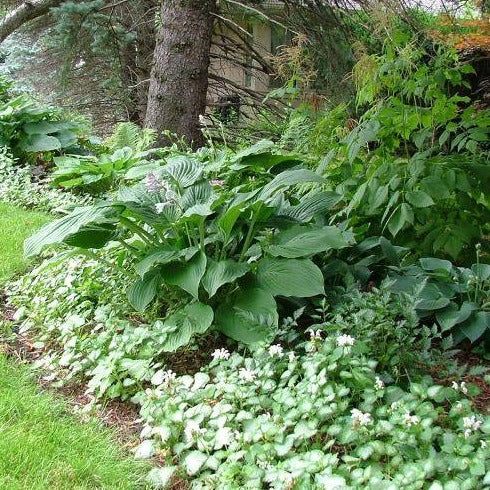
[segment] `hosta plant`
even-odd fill
[[[145,181],[129,187],[121,187],[116,199],[77,209],[67,216],[47,225],[25,242],[26,256],[38,254],[47,244],[62,243],[83,249],[97,249],[117,240],[134,267],[122,267],[129,279],[128,299],[136,309],[142,311],[157,297],[176,298],[163,313],[163,330],[169,335],[164,344],[171,351],[187,343],[193,334],[205,332],[213,323],[221,332],[235,339],[249,344],[272,339],[278,326],[277,297],[308,298],[325,293],[322,272],[312,259],[317,254],[347,247],[353,240],[350,232],[324,224],[325,214],[339,199],[335,193],[319,192],[299,201],[290,190],[299,184],[324,181],[317,174],[300,166],[270,176],[264,185],[252,190],[228,189],[223,181],[208,181],[201,164],[189,157],[180,156],[168,159],[165,166],[148,173]]]

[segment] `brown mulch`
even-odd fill
[[[450,387],[453,381],[459,383],[464,380],[467,384],[472,384],[477,386],[480,392],[479,394],[472,398],[474,406],[483,414],[490,414],[490,385],[484,379],[485,374],[479,376],[465,375],[458,379],[448,376],[441,376],[441,374],[437,369],[433,368],[429,370],[432,377],[439,383]],[[466,365],[468,369],[474,367],[485,367],[489,370],[486,374],[490,374],[490,363],[475,353],[471,349],[471,344],[464,344],[460,346],[460,350],[454,357],[457,361],[459,365]]]

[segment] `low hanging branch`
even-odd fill
[[[65,0],[32,0],[23,2],[0,20],[0,43],[6,39],[7,37],[24,24],[48,13],[51,8],[59,6]]]

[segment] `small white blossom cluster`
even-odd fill
[[[468,394],[468,390],[465,382],[463,380],[458,386],[458,383],[454,381],[452,383],[452,388],[458,391],[460,391],[464,394],[466,395]]]
[[[216,349],[212,354],[213,360],[227,360],[229,359],[231,354],[230,353],[227,349],[223,348],[219,349]]]
[[[311,330],[310,333],[310,341],[322,340],[322,330],[318,329],[319,330]]]
[[[269,347],[268,351],[271,357],[282,357],[283,353],[283,348],[280,344],[276,344]]]
[[[239,371],[239,376],[242,380],[250,382],[254,381],[256,378],[256,374],[253,370],[245,368],[241,368]]]
[[[159,370],[153,375],[151,379],[151,383],[156,386],[160,386],[163,385],[164,387],[168,387],[172,381],[176,379],[176,373],[175,373],[171,370],[163,371],[165,370]]]
[[[366,426],[372,424],[373,422],[371,414],[367,412],[365,413],[357,409],[353,409],[351,410],[351,414],[353,421],[353,425],[356,426]]]
[[[471,416],[469,417],[464,417],[463,420],[463,425],[465,429],[464,433],[464,437],[467,438],[471,435],[472,432],[476,432],[477,431],[481,428],[482,424],[482,422],[475,417],[477,416]]]
[[[403,422],[407,427],[412,427],[410,426],[416,425],[420,423],[420,418],[417,416],[413,415],[412,416],[408,410],[404,415]]]
[[[381,379],[380,377],[376,376],[375,381],[374,388],[376,391],[380,391],[384,389],[385,388],[385,384],[384,383]]]
[[[355,342],[355,338],[349,335],[343,335],[337,336],[337,345],[340,347],[349,347],[353,346]]]

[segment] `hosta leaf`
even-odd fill
[[[282,216],[287,216],[302,223],[310,221],[315,216],[324,214],[331,209],[342,200],[342,195],[336,193],[331,191],[323,191],[325,192],[316,193],[301,200],[300,204],[280,209],[278,214]]]
[[[212,203],[212,186],[207,182],[200,182],[200,183],[193,185],[185,190],[180,200],[180,205],[184,211],[194,206],[199,204]]]
[[[23,128],[24,132],[30,135],[37,134],[52,134],[61,131],[71,130],[76,129],[76,124],[70,122],[58,121],[39,121],[37,122],[24,124]]]
[[[218,262],[208,259],[208,263],[207,270],[202,281],[203,286],[208,293],[210,298],[215,295],[220,287],[225,284],[230,283],[243,276],[249,271],[250,267],[247,263],[239,263],[232,260],[227,260]]]
[[[435,271],[441,269],[451,273],[453,267],[451,262],[447,260],[440,259],[432,257],[423,258],[418,259],[423,269],[427,271]]]
[[[201,252],[186,263],[178,263],[166,266],[162,271],[162,276],[167,284],[178,286],[190,294],[197,299],[200,282],[205,273],[207,260],[205,254]]]
[[[64,242],[71,237],[75,235],[88,225],[105,224],[113,223],[117,210],[106,204],[93,206],[77,208],[70,214],[45,225],[40,230],[25,241],[24,248],[24,253],[27,258],[38,254],[45,246]],[[91,244],[87,243],[85,248],[91,248]]]
[[[468,318],[475,309],[475,307],[472,303],[464,302],[460,310],[456,305],[452,304],[442,311],[436,313],[436,318],[441,327],[443,332],[449,330],[458,324],[468,319]]]
[[[302,226],[295,226],[280,233],[274,237],[274,243],[268,248],[268,253],[275,257],[283,257],[292,258],[305,257],[332,249],[340,249],[345,247],[349,244],[340,229],[334,226],[327,226],[320,228],[313,228]]]
[[[169,159],[167,164],[163,169],[164,173],[170,176],[181,188],[185,188],[191,186],[201,178],[202,172],[202,167],[199,162],[191,158],[183,156],[177,156]]]
[[[276,145],[272,141],[268,140],[261,140],[255,144],[246,148],[238,153],[233,157],[232,162],[237,162],[243,159],[252,155],[256,155],[266,153],[268,153]]]
[[[480,311],[469,318],[465,323],[460,326],[460,329],[465,336],[472,342],[475,342],[487,332],[490,328],[490,312]]]
[[[62,148],[61,142],[56,137],[43,134],[33,134],[21,142],[20,147],[23,151],[30,152],[42,152],[58,150]]]
[[[142,277],[150,270],[156,265],[161,265],[170,263],[170,262],[178,260],[182,255],[182,252],[174,249],[170,247],[162,247],[152,251],[142,260],[136,264],[135,268],[137,273]]]
[[[148,277],[139,279],[128,288],[127,292],[127,296],[130,303],[137,311],[144,311],[156,295],[159,282],[159,277],[155,274]]]
[[[257,276],[259,286],[274,296],[310,297],[315,295],[324,294],[324,279],[321,271],[311,260],[305,259],[292,259],[272,258],[266,257],[261,260],[258,265]]]
[[[201,303],[191,303],[170,316],[165,320],[164,325],[171,331],[162,346],[163,350],[167,352],[174,352],[181,347],[187,345],[194,334],[201,334],[207,331],[213,322],[214,315],[211,307]]]
[[[221,305],[216,312],[216,325],[219,330],[226,335],[236,340],[249,345],[262,341],[271,340],[276,334],[278,323],[277,305],[272,295],[266,291],[258,288],[248,288],[240,291],[226,302]]]
[[[265,200],[282,188],[304,183],[315,182],[325,182],[325,179],[309,169],[298,169],[296,170],[287,170],[277,175],[273,180],[266,184],[256,198],[258,200]]]

